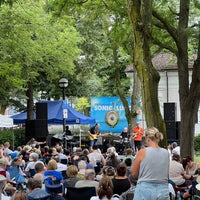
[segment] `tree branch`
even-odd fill
[[[161,22],[166,29],[167,31],[171,36],[178,45],[178,40],[177,31],[174,27],[170,26],[170,25],[159,13],[154,10],[153,9],[152,14],[155,18]]]
[[[177,56],[178,55],[178,51],[169,45],[168,45],[164,43],[163,43],[157,39],[152,36],[151,38],[152,42],[160,47],[168,50],[173,53]]]

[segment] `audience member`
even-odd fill
[[[116,194],[120,195],[124,192],[128,190],[130,187],[130,182],[127,176],[126,177],[127,168],[125,163],[122,163],[118,164],[118,165],[116,169],[116,175],[113,179],[112,177],[113,187],[113,193]]]
[[[131,148],[127,148],[125,151],[125,157],[123,158],[123,162],[128,158],[130,158],[132,160],[132,164],[133,162],[135,159],[135,157],[133,155],[133,150]]]
[[[79,156],[79,160],[81,160],[85,161],[87,166],[85,167],[88,169],[94,169],[94,166],[90,163],[88,162],[90,162],[88,156],[84,154],[83,154]]]
[[[132,162],[131,158],[126,158],[124,162],[125,163],[127,167],[127,171],[126,175],[129,177],[131,174],[131,170]]]
[[[86,169],[85,174],[84,180],[80,180],[76,182],[75,186],[76,188],[89,187],[94,187],[96,188],[96,192],[97,191],[99,184],[96,180],[95,182],[95,171],[92,169]]]
[[[197,163],[192,160],[191,156],[187,156],[182,159],[182,164],[185,171],[187,175],[191,175],[191,179],[196,178],[197,178],[198,174],[198,172],[200,169],[200,163]]]
[[[176,154],[180,155],[180,146],[178,146],[177,142],[173,142],[172,145],[172,154]]]
[[[130,174],[129,179],[131,186],[127,191],[123,192],[120,196],[120,200],[133,200],[133,198],[135,190],[137,183],[137,178],[136,178],[131,175]]]
[[[68,163],[68,159],[67,156],[62,152],[64,151],[62,147],[60,146],[59,145],[56,149],[58,153],[59,159],[60,157],[60,162],[64,164],[67,164]],[[64,162],[61,162],[62,161]]]
[[[114,197],[113,196],[113,186],[112,182],[110,178],[106,176],[104,176],[104,178],[103,176],[101,180],[100,180],[98,189],[97,194],[99,196],[95,196],[91,197],[91,199],[89,200],[117,200],[120,198]]]
[[[8,200],[11,198],[3,194],[5,193],[3,192],[5,188],[6,184],[6,177],[2,175],[0,175],[0,199],[4,200]]]
[[[47,193],[45,189],[42,189],[42,184],[41,180],[34,178],[29,178],[27,184],[27,186],[29,190],[28,198],[31,200],[36,200],[36,199],[40,200],[43,199],[47,199],[47,197],[51,196],[49,195],[51,194]]]
[[[81,179],[77,177],[78,173],[78,169],[76,165],[72,165],[68,166],[66,173],[67,175],[67,177],[65,181],[66,181],[67,188],[68,187],[75,187],[76,182],[80,180],[81,180]]]
[[[78,173],[77,177],[81,179],[84,179],[85,175],[85,173],[87,166],[86,162],[84,160],[80,160],[78,163]]]
[[[24,171],[27,176],[29,177],[33,177],[35,174],[35,164],[38,162],[44,163],[41,161],[39,161],[39,155],[36,153],[34,152],[30,154],[29,159],[30,162],[28,162],[26,167]]]
[[[182,163],[180,163],[180,156],[177,154],[173,154],[172,159],[172,161],[170,161],[169,170],[169,179],[174,182],[175,185],[179,187],[184,187],[188,186],[191,182],[192,181],[188,181],[185,179],[190,179],[191,177],[191,175],[187,175],[184,170]]]
[[[45,168],[44,164],[40,162],[39,162],[35,164],[35,176],[34,174],[33,178],[38,179],[40,179],[43,184],[42,188],[44,188],[44,173],[46,169]]]
[[[24,190],[16,190],[10,199],[10,197],[7,197],[11,200],[28,200],[28,195],[26,191]],[[4,200],[4,199],[5,198],[1,199]]]
[[[63,177],[61,173],[62,172],[56,171],[57,167],[57,165],[56,161],[52,159],[53,160],[50,160],[47,166],[47,170],[44,173],[44,179],[46,191],[49,193],[52,193],[51,187],[53,186],[51,185],[57,185],[58,189],[58,193],[62,193],[62,191],[63,193],[62,188]],[[53,189],[55,189],[54,191],[55,193],[56,188]]]
[[[102,165],[103,167],[106,163],[105,160],[103,156],[99,150],[97,145],[93,145],[92,148],[92,152],[88,154],[88,157],[91,165],[92,164],[94,167],[96,175],[97,174],[100,172],[101,168]]]
[[[6,158],[0,158],[0,174],[6,177],[6,180],[9,181],[10,179],[10,175],[8,171],[6,170],[7,168],[8,162]]]
[[[9,155],[13,152],[10,148],[10,143],[9,142],[5,142],[4,145],[4,151],[3,149],[4,156],[8,156],[6,157],[11,156]]]
[[[159,132],[158,128],[152,127],[147,129],[145,133],[146,137],[145,140],[147,147],[142,149],[137,152],[136,157],[131,170],[133,176],[138,178],[137,184],[134,195],[134,199],[138,199],[149,200],[151,196],[151,200],[156,199],[169,200],[168,180],[169,168],[169,155],[167,150],[159,147],[158,143],[163,139],[163,134]]]
[[[65,176],[67,168],[67,165],[66,164],[62,164],[59,156],[57,155],[58,156],[53,156],[52,159],[54,159],[57,163],[57,167],[56,171],[60,171],[63,175],[64,176]]]
[[[111,179],[114,178],[115,174],[115,169],[111,166],[103,166],[103,168],[102,168],[100,173],[97,175],[96,176],[96,180],[99,181],[100,181],[102,177],[107,176]]]
[[[106,159],[106,164],[107,166],[111,166],[115,168],[116,170],[116,168],[121,161],[118,159],[117,160],[117,155],[116,157],[115,153],[110,153]]]

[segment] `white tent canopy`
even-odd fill
[[[13,120],[13,119],[6,116],[0,114],[0,128],[9,128],[14,127]]]

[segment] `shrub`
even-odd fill
[[[194,149],[196,152],[200,152],[200,134],[198,134],[198,135],[194,137]]]
[[[11,145],[11,149],[15,149],[16,149],[16,147],[20,146],[25,144],[25,130],[22,128],[18,128],[20,129],[5,129],[1,131],[0,132],[0,144],[4,144],[7,140]],[[13,148],[13,144],[14,144],[14,148]]]

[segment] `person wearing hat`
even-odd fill
[[[0,174],[5,176],[7,180],[10,180],[10,175],[6,170],[6,168],[8,164],[8,162],[6,158],[1,158],[0,161]]]
[[[172,154],[176,154],[180,155],[180,146],[178,146],[177,142],[173,142],[172,145]]]
[[[33,177],[35,174],[35,164],[38,162],[44,163],[41,161],[39,161],[39,155],[37,153],[33,152],[34,153],[31,153],[29,157],[29,161],[24,171],[27,176],[29,177]]]

